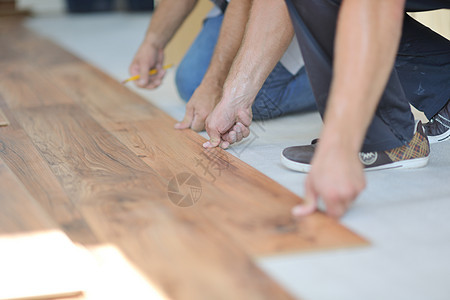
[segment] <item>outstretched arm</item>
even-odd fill
[[[130,75],[141,75],[137,85],[144,88],[154,88],[160,85],[165,73],[162,67],[164,57],[163,50],[172,37],[195,6],[198,0],[162,0],[153,15],[145,36],[144,40],[138,50],[129,68]],[[156,68],[159,72],[150,78],[148,72],[151,68]]]
[[[337,217],[341,216],[365,186],[363,169],[358,157],[366,131],[371,121],[392,70],[401,35],[405,0],[344,0],[341,6],[338,19],[333,70],[333,76],[330,93],[324,119],[324,125],[319,144],[312,163],[312,169],[306,180],[305,187],[305,199],[307,204],[294,208],[294,214],[301,215],[309,214],[316,209],[317,200],[320,196],[326,204],[328,214]]]
[[[196,131],[203,130],[206,119],[219,101],[222,94],[222,89],[230,69],[232,63],[241,45],[247,23],[249,19],[251,0],[237,0],[229,2],[222,24],[219,37],[208,69],[200,85],[196,90],[186,106],[186,112],[183,120],[175,125],[175,128],[180,129],[191,128]]]
[[[249,134],[249,127],[252,119],[251,106],[257,94],[265,80],[288,47],[294,34],[285,1],[275,0],[268,0],[264,1],[253,1],[249,20],[242,45],[233,63],[224,85],[223,95],[219,103],[206,121],[206,128],[211,140],[205,143],[205,147],[215,147],[221,145],[224,149],[230,144],[239,140]]]

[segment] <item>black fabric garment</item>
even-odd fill
[[[401,42],[395,64],[384,92],[368,130],[361,150],[365,152],[388,150],[398,147],[407,143],[411,140],[414,130],[414,121],[409,104],[410,103],[430,117],[437,113],[447,102],[450,97],[450,42],[446,39],[414,20],[405,13]],[[326,106],[331,82],[335,32],[337,19],[341,1],[325,0],[286,0],[290,14],[303,56],[308,74],[317,103],[319,111],[323,117]],[[412,11],[429,10],[441,8],[450,8],[450,1],[436,0],[414,0],[406,3],[405,11]]]

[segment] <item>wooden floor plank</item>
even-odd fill
[[[75,274],[78,269],[80,258],[77,254],[78,249],[71,242],[58,228],[53,221],[44,211],[28,192],[4,162],[0,158],[0,280],[1,284],[0,293],[0,299],[32,298],[40,296],[64,296],[81,294],[82,288],[80,273]]]
[[[0,127],[4,126],[8,126],[9,125],[9,121],[8,120],[1,109],[0,110]]]
[[[2,160],[0,158],[0,235],[11,234],[15,233],[41,231],[56,229],[58,228],[53,222],[44,212],[38,204],[34,200],[28,192]],[[19,218],[18,216],[24,216]]]
[[[215,226],[195,210],[183,211],[167,202],[166,188],[160,176],[156,173],[86,114],[76,106],[64,105],[37,107],[15,111],[16,117],[22,125],[54,172],[59,173],[69,197],[76,198],[85,218],[96,235],[103,241],[111,242],[117,245],[148,275],[150,280],[172,297],[176,299],[205,299],[256,298],[291,298],[260,271],[248,257]],[[245,288],[239,286],[245,281]]]
[[[155,185],[161,184],[157,174],[124,146],[75,105],[68,105],[66,100],[57,105],[25,105],[20,109],[21,102],[27,101],[27,97],[15,97],[12,92],[6,102],[13,105],[14,122],[18,118],[42,158],[46,161],[73,203],[82,210],[83,216],[101,242],[115,243],[146,274],[150,281],[175,299],[228,299],[234,297],[243,298],[290,299],[291,297],[256,267],[249,257],[212,224],[208,224],[207,220],[198,222],[200,217],[193,210],[191,215],[180,214],[179,210],[168,202],[165,186],[159,187]],[[19,131],[9,132],[9,139],[0,130],[0,139],[6,145],[4,155],[9,157],[11,165],[15,165],[15,160],[21,160],[25,153],[17,153],[14,136]],[[17,172],[24,173],[28,171],[16,166]],[[18,125],[14,124],[9,130],[17,129]],[[29,177],[23,183],[30,184]],[[10,82],[19,85],[23,83]]]
[[[0,106],[11,121],[11,125],[0,129],[0,157],[6,162],[8,166],[24,184],[36,200],[67,234],[73,241],[87,245],[99,243],[97,239],[82,216],[75,202],[68,198],[60,183],[40,154],[26,133],[14,118],[11,112],[6,106],[4,99],[0,93]]]

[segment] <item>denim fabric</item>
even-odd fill
[[[292,75],[282,64],[278,63],[269,75],[258,94],[252,107],[253,117],[254,120],[262,120],[274,118],[282,115],[316,109],[316,105],[310,84],[304,68],[301,68],[296,75]],[[200,84],[206,72],[213,54],[214,49],[217,42],[223,18],[223,14],[217,17],[207,18],[204,22],[203,27],[178,67],[175,79],[176,84],[179,94],[184,101],[188,101],[196,89]]]
[[[414,120],[409,106],[409,102],[426,113],[427,116],[432,116],[444,106],[450,97],[450,72],[448,72],[450,65],[450,42],[406,16],[404,22],[399,54],[375,114],[368,129],[362,150],[366,152],[386,150],[398,147],[410,141],[413,135],[414,127]],[[330,0],[286,0],[302,53],[317,103],[318,109],[323,117],[332,77],[332,65],[336,24],[340,1]],[[450,1],[438,1],[416,0],[407,2],[405,10],[430,9],[440,7],[448,7]]]

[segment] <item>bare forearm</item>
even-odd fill
[[[265,1],[254,1],[251,9],[249,22],[248,22],[242,45],[232,66],[224,87],[224,93],[232,93],[231,97],[236,96],[240,96],[239,93],[247,93],[250,89],[254,95],[258,92],[265,80],[288,47],[292,39],[294,32],[289,16],[287,8],[284,1],[272,0]]]
[[[379,101],[392,70],[401,34],[405,0],[344,0],[339,15],[335,45],[334,70],[328,105],[324,121],[325,125],[322,136],[323,141],[327,140],[340,139],[342,144],[347,145],[349,151],[356,153],[360,150],[367,128],[371,121]]]
[[[212,85],[222,88],[231,67],[233,61],[241,45],[243,38],[247,22],[248,23],[251,4],[252,0],[235,0],[230,2],[227,8],[222,25],[218,41],[215,48],[208,70],[204,77],[203,82]]]
[[[197,3],[197,0],[162,0],[153,15],[149,26],[146,35],[144,42],[152,43],[155,47],[162,49],[165,47],[170,40]]]

